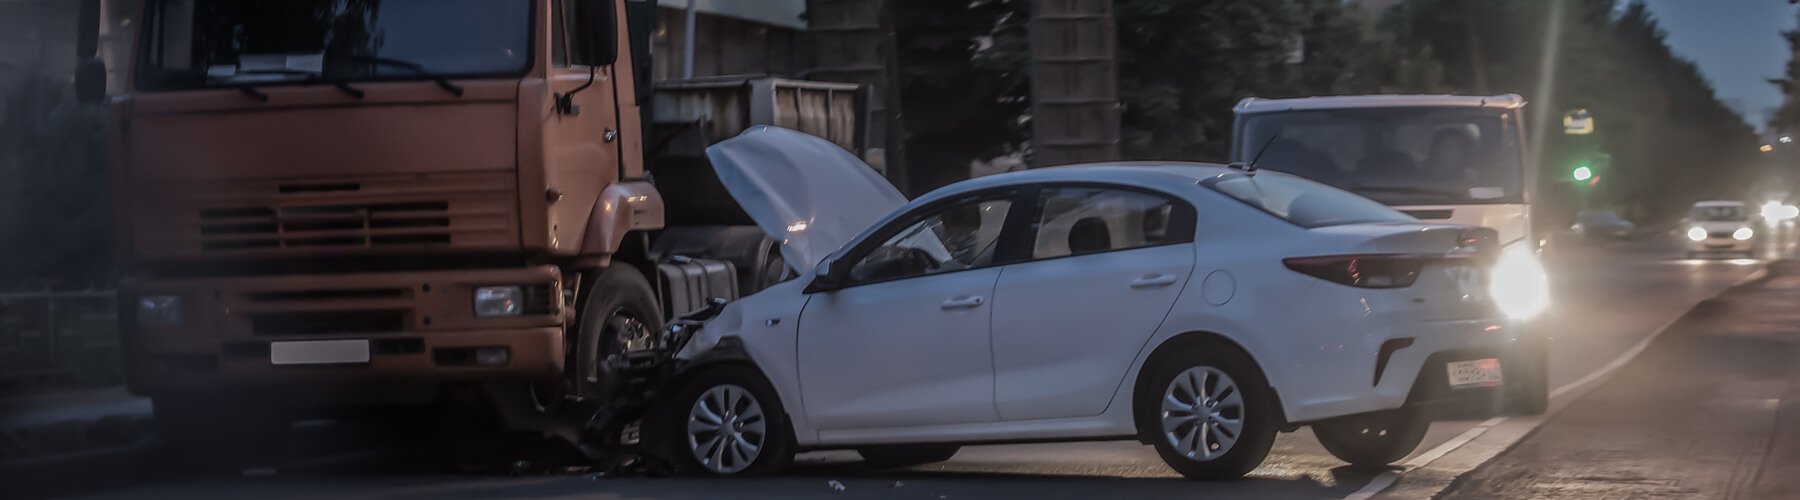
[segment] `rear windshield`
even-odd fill
[[[1361,223],[1414,222],[1418,219],[1361,196],[1329,186],[1290,175],[1266,171],[1254,176],[1234,173],[1217,176],[1200,182],[1204,186],[1301,227],[1312,228]]]

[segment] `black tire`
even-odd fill
[[[705,369],[677,389],[660,419],[660,441],[666,443],[668,456],[677,472],[689,475],[746,477],[767,476],[781,473],[791,466],[795,447],[792,427],[774,390],[761,374],[746,365],[728,364]],[[741,413],[713,412],[720,420],[719,424],[736,429],[746,441],[757,445],[754,455],[747,462],[725,453],[725,449],[707,445],[717,434],[690,433],[690,420],[702,403],[709,410],[728,408]],[[747,410],[754,407],[744,404],[722,405],[714,390],[720,390],[728,394],[740,391],[736,396],[754,401],[758,417],[753,419]],[[702,460],[699,456],[702,447],[713,451],[705,454],[718,459]],[[763,431],[759,435],[750,430],[758,427]],[[724,444],[726,439],[718,439],[717,443]],[[701,403],[704,396],[710,401]],[[723,400],[731,401],[729,394]]]
[[[601,371],[601,364],[610,357],[619,355],[634,346],[632,342],[653,339],[664,323],[655,290],[639,270],[624,263],[616,264],[590,275],[592,280],[586,285],[576,341],[574,365],[570,371],[579,379],[572,385],[591,400],[608,398],[606,378]]]
[[[1429,427],[1429,421],[1420,411],[1403,408],[1348,416],[1312,424],[1313,431],[1324,448],[1334,456],[1353,465],[1363,467],[1381,467],[1403,458],[1415,450],[1422,441]]]
[[[1524,338],[1520,357],[1518,382],[1512,384],[1511,399],[1508,406],[1508,412],[1517,415],[1540,415],[1546,413],[1549,407],[1548,354],[1547,341],[1540,335],[1529,335]]]
[[[287,455],[291,420],[278,410],[234,404],[214,398],[175,396],[153,397],[154,422],[165,453],[176,463],[205,470],[225,470],[263,463],[275,463]]]
[[[1140,435],[1147,437],[1167,465],[1187,478],[1199,480],[1237,479],[1252,471],[1266,459],[1277,432],[1283,423],[1279,415],[1279,404],[1260,369],[1240,350],[1220,344],[1205,344],[1189,347],[1156,366],[1147,386],[1139,387],[1138,408]],[[1235,436],[1230,436],[1208,420],[1201,423],[1174,424],[1173,430],[1166,430],[1165,421],[1172,415],[1164,410],[1164,401],[1176,388],[1177,377],[1183,377],[1190,386],[1196,383],[1208,387],[1220,405],[1212,407],[1225,419],[1235,418],[1240,424]],[[1178,447],[1177,441],[1188,443],[1185,447],[1223,450],[1221,454],[1208,458],[1203,450],[1195,449],[1202,456],[1196,457]],[[1228,446],[1206,440],[1210,439],[1235,438]],[[1220,380],[1232,383],[1234,390],[1223,390]],[[1195,394],[1186,394],[1186,399],[1208,399]],[[1228,403],[1235,395],[1240,400],[1234,405]],[[1197,406],[1187,414],[1200,414]],[[1189,377],[1205,372],[1208,377]],[[1215,372],[1224,373],[1224,379],[1217,378]],[[1178,411],[1173,418],[1183,417]]]
[[[951,444],[914,444],[912,445],[888,445],[857,448],[857,452],[867,463],[888,467],[906,467],[948,461],[960,450],[960,446]]]

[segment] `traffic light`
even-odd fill
[[[1584,164],[1576,167],[1572,173],[1574,181],[1587,181],[1591,178],[1594,177],[1593,172],[1590,166]]]

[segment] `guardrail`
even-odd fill
[[[110,290],[81,292],[23,293],[0,294],[0,397],[22,396],[121,385],[124,381],[121,350],[116,319],[116,294]]]

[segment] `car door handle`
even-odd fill
[[[1168,286],[1174,284],[1178,279],[1173,275],[1163,274],[1151,275],[1141,277],[1132,281],[1130,285],[1133,288],[1146,288]]]
[[[964,309],[978,307],[984,303],[984,298],[980,296],[963,296],[946,300],[941,304],[941,308],[945,310]]]

